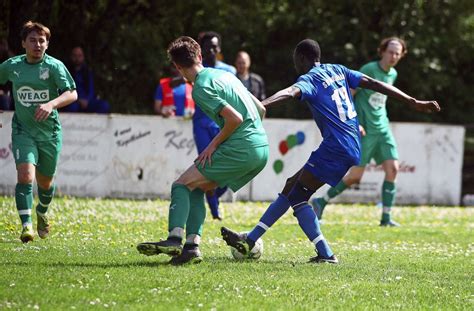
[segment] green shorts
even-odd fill
[[[391,131],[385,133],[375,134],[367,134],[361,138],[362,151],[361,155],[360,166],[364,166],[370,163],[372,157],[378,165],[382,163],[387,160],[398,160],[398,155],[397,148],[395,140]]]
[[[198,170],[209,180],[216,182],[221,187],[227,186],[234,191],[237,191],[255,177],[265,166],[267,162],[269,154],[268,146],[254,147],[244,147],[237,149],[221,145],[216,150],[212,156],[212,165],[210,166],[206,163],[206,167],[197,166]]]
[[[55,175],[60,152],[62,147],[62,136],[58,135],[55,139],[46,141],[36,141],[28,134],[22,131],[18,132],[13,131],[12,136],[12,149],[16,165],[23,163],[31,163],[36,166],[37,171],[45,176],[51,177]]]

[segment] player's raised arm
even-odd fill
[[[293,86],[291,86],[287,88],[279,91],[273,95],[263,101],[262,100],[262,104],[266,107],[271,106],[278,104],[287,99],[292,98],[300,98],[301,94],[301,90],[297,87]]]
[[[436,101],[421,101],[414,98],[405,93],[399,89],[391,85],[374,79],[368,76],[363,75],[359,85],[360,87],[368,89],[384,94],[409,105],[414,109],[418,111],[425,112],[439,112],[441,109],[439,105]]]
[[[259,99],[256,98],[253,94],[249,92],[256,107],[259,114],[261,120],[263,120],[264,117],[266,113],[266,109],[262,103],[261,103]]]

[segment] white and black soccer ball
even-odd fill
[[[264,248],[263,240],[260,238],[256,241],[255,245],[247,256],[240,253],[236,248],[232,247],[230,247],[233,258],[237,260],[244,260],[249,259],[254,260],[258,259],[262,256]]]

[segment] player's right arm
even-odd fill
[[[370,77],[366,75],[363,75],[360,81],[359,86],[363,88],[370,89],[377,92],[381,93],[394,98],[399,101],[407,104],[414,109],[418,111],[425,112],[437,112],[441,110],[440,107],[436,101],[421,101],[416,99],[412,97],[395,87],[389,84],[377,80]]]
[[[232,134],[240,125],[243,121],[243,116],[230,105],[224,105],[218,114],[224,119],[224,126],[220,129],[219,133],[215,136],[209,144],[198,156],[195,161],[195,163],[200,164],[204,167],[207,164],[212,165],[211,159],[212,155],[219,145],[229,138]]]
[[[269,107],[280,103],[285,100],[292,98],[300,99],[301,95],[301,90],[297,87],[293,85],[285,89],[279,91],[273,95],[266,99],[262,101],[262,103],[265,107]]]
[[[0,64],[0,85],[2,85],[6,83],[9,80],[8,75],[8,71],[7,64],[8,60]],[[0,128],[2,128],[2,123],[0,123]],[[3,113],[3,110],[0,110],[0,113]]]
[[[9,60],[7,60],[2,63],[0,63],[0,85],[2,85],[8,82],[9,78]]]

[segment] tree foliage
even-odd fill
[[[6,36],[15,53],[22,53],[19,32],[23,23],[30,19],[39,21],[50,27],[53,34],[48,53],[62,60],[67,60],[72,46],[84,46],[89,64],[94,68],[98,92],[111,102],[115,113],[151,113],[153,93],[158,79],[169,64],[166,55],[166,47],[176,36],[185,35],[195,37],[202,30],[215,30],[222,35],[224,60],[232,64],[237,50],[246,49],[253,58],[253,70],[263,76],[267,84],[267,95],[293,83],[296,78],[292,63],[292,51],[296,43],[307,37],[318,40],[322,48],[323,62],[337,62],[356,69],[366,62],[377,58],[376,48],[381,38],[394,35],[404,38],[408,43],[409,54],[398,64],[399,77],[396,85],[415,97],[439,100],[444,112],[436,115],[422,115],[408,110],[401,104],[389,102],[391,120],[410,121],[419,120],[456,123],[472,122],[474,104],[470,91],[474,81],[474,2],[470,0],[411,0],[391,1],[257,0],[230,1],[224,0],[207,1],[201,0],[178,1],[160,0],[93,0],[77,1],[57,0],[39,1],[11,0],[0,3],[2,12],[0,36]],[[270,112],[270,116],[304,118],[309,116],[309,111],[302,105],[285,105]]]

